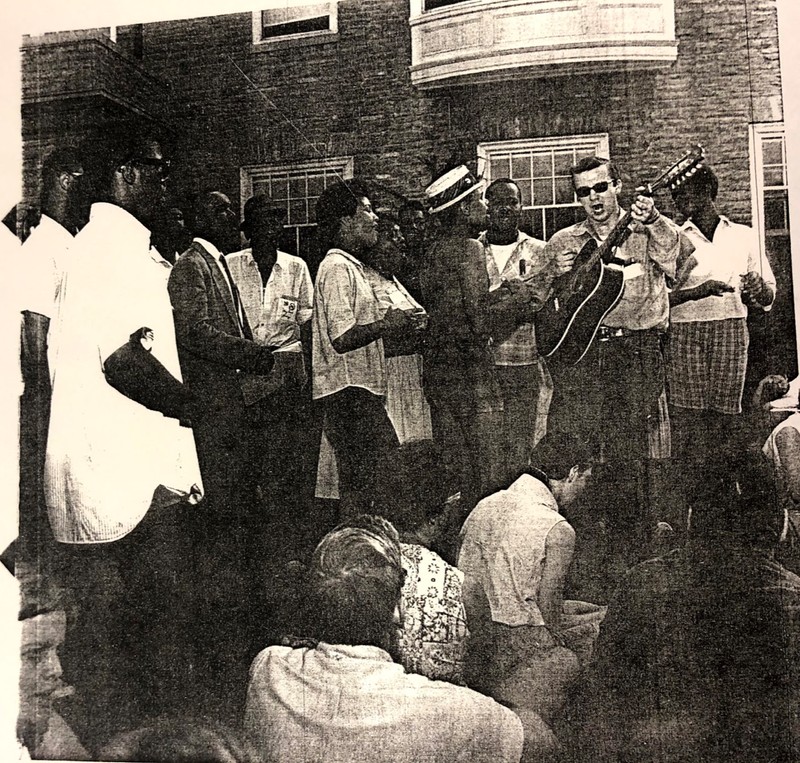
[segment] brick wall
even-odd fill
[[[283,164],[326,156],[354,155],[356,173],[390,186],[405,195],[418,196],[434,170],[449,160],[474,160],[476,144],[480,141],[608,131],[613,155],[633,183],[648,179],[695,141],[703,143],[721,178],[720,206],[734,218],[749,223],[751,216],[748,140],[748,123],[782,119],[775,0],[676,0],[676,29],[679,42],[679,59],[666,70],[650,71],[635,68],[570,77],[527,77],[499,83],[425,91],[411,87],[408,68],[411,60],[407,0],[344,0],[340,3],[338,40],[319,44],[253,49],[250,13],[144,26],[143,60],[148,70],[169,84],[168,119],[179,133],[177,183],[188,191],[207,186],[220,187],[238,200],[239,166],[254,164]]]

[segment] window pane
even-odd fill
[[[295,199],[304,199],[306,196],[306,180],[304,175],[300,177],[292,177],[290,181],[290,198]]]
[[[552,162],[551,155],[548,153],[544,154],[534,154],[532,158],[533,168],[533,178],[552,177]]]
[[[514,179],[524,178],[526,179],[531,177],[530,159],[530,155],[526,154],[527,155],[516,155],[512,157],[512,164],[511,177]]]
[[[767,187],[783,186],[785,183],[784,172],[782,167],[764,167],[764,185]]]
[[[467,0],[425,0],[424,8],[427,11],[448,6],[458,4]]]
[[[764,139],[762,142],[763,165],[778,165],[784,163],[783,152],[783,138],[774,138],[772,139]]]
[[[537,206],[550,205],[554,203],[553,194],[552,180],[548,178],[548,179],[533,180],[533,204]]]
[[[555,204],[571,204],[575,201],[571,175],[568,177],[560,177],[555,179]]]
[[[528,207],[532,206],[531,197],[531,180],[518,180],[517,182],[520,188],[522,196],[522,207]]]
[[[570,168],[575,164],[574,159],[574,153],[570,151],[568,152],[558,152],[554,154],[554,170],[556,175],[570,175]]]
[[[306,199],[301,199],[299,200],[291,200],[289,208],[289,217],[288,222],[292,225],[306,224],[308,222],[308,218],[306,208]]]
[[[270,185],[268,177],[263,179],[254,179],[252,182],[252,195],[263,194],[269,196],[270,194]]]
[[[329,10],[329,4],[325,2],[316,4],[294,5],[289,4],[285,7],[262,11],[262,34],[264,38],[295,34],[305,34],[318,31],[326,31],[330,29]]]
[[[489,161],[489,177],[493,179],[505,177],[509,176],[509,163],[507,155],[501,157],[491,158]]]
[[[307,188],[308,197],[318,197],[324,189],[324,175],[311,175],[308,177]]]
[[[543,239],[544,235],[543,231],[544,229],[543,210],[536,209],[523,212],[520,223],[520,229],[538,239]]]
[[[765,197],[764,204],[764,217],[766,230],[788,230],[788,212],[787,203],[788,199],[785,195],[775,196],[770,195]]]
[[[284,177],[273,178],[272,183],[272,191],[271,195],[274,200],[283,200],[288,198],[288,178]]]

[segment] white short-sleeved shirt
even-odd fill
[[[517,479],[507,490],[502,490],[482,500],[472,511],[462,527],[458,566],[465,574],[465,586],[480,585],[485,592],[490,605],[493,621],[512,626],[528,625],[539,626],[546,624],[538,607],[538,593],[545,556],[546,537],[554,525],[567,520],[559,514],[556,500],[545,484],[528,474]]]
[[[91,543],[113,541],[131,532],[146,514],[158,485],[188,494],[201,480],[192,432],[174,420],[129,399],[108,384],[103,371],[104,361],[142,326],[154,330],[153,354],[176,379],[181,380],[172,312],[167,286],[170,266],[149,243],[151,232],[126,211],[110,203],[93,204],[89,222],[74,240],[69,271],[65,275],[56,315],[51,322],[49,356],[53,387],[45,472],[45,493],[50,521],[56,540],[68,543]]]
[[[320,644],[316,649],[271,646],[260,653],[251,666],[245,714],[245,729],[262,759],[311,763],[432,763],[442,761],[472,763],[506,763],[520,761],[523,743],[522,723],[512,711],[476,691],[405,672],[401,665],[393,663],[388,653],[376,647]]]
[[[301,352],[300,327],[311,319],[313,302],[313,288],[308,267],[301,258],[278,251],[276,261],[265,286],[257,264],[252,255],[252,249],[247,249],[227,255],[226,259],[239,292],[244,309],[256,341],[284,352]]]
[[[27,273],[27,284],[25,309],[49,318],[53,317],[61,286],[62,274],[67,266],[69,249],[73,242],[73,235],[60,224],[48,216],[43,214],[39,223],[33,230],[23,246],[22,252]]]
[[[734,287],[734,291],[698,300],[689,301],[671,308],[670,321],[675,322],[715,321],[748,316],[748,307],[742,302],[740,284],[741,276],[748,272],[757,272],[775,292],[776,281],[768,259],[761,253],[757,232],[748,226],[734,223],[724,216],[720,216],[720,220],[710,242],[691,220],[682,225],[681,232],[694,246],[694,252],[681,271],[687,271],[678,288],[683,289],[695,287],[708,280],[718,280]]]
[[[325,397],[348,387],[360,387],[380,396],[386,395],[386,377],[383,342],[379,339],[355,350],[340,354],[333,349],[332,340],[341,336],[356,325],[368,325],[381,319],[382,313],[379,303],[365,275],[364,265],[349,253],[339,249],[330,249],[322,262],[317,275],[313,312],[312,367],[313,376],[312,393],[314,399]]]

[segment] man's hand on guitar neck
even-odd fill
[[[650,196],[639,194],[635,198],[631,206],[631,218],[640,223],[647,225],[654,223],[661,216],[655,205],[653,198]]]

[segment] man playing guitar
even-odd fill
[[[621,297],[603,319],[593,342],[579,364],[560,368],[555,357],[552,366],[555,387],[550,426],[554,430],[571,431],[592,442],[600,461],[638,461],[669,455],[668,425],[664,395],[664,365],[662,351],[662,337],[668,325],[669,303],[665,277],[674,278],[679,245],[678,230],[672,222],[662,217],[649,196],[636,195],[631,207],[630,235],[615,251],[611,267],[622,269],[624,284]],[[571,169],[575,193],[586,214],[586,220],[557,232],[547,244],[545,259],[576,253],[592,238],[599,243],[604,241],[624,213],[618,201],[622,185],[618,171],[608,159],[592,156],[583,159]]]

